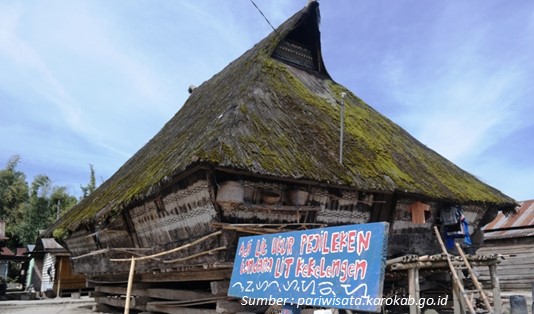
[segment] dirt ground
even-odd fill
[[[68,298],[57,299],[26,301],[0,301],[0,313],[5,314],[59,314],[57,313],[66,314],[94,314],[98,313],[92,311],[94,303],[93,299],[83,298],[79,300],[72,300]]]
[[[0,301],[0,314],[7,314],[72,314],[105,314],[100,312],[93,312],[92,309],[95,303],[93,298],[83,297],[80,299],[60,298],[29,301]],[[531,314],[531,308],[532,300],[530,291],[503,292],[503,313],[510,313],[509,304],[507,300],[510,295],[517,294],[526,296],[528,313]]]

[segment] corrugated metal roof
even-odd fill
[[[516,214],[509,216],[505,216],[501,211],[492,222],[485,226],[483,228],[485,235],[485,240],[500,239],[526,237],[534,236],[534,200],[529,200],[527,201],[519,202],[520,206]]]
[[[13,256],[16,254],[8,248],[6,247],[1,247],[0,250],[0,255],[9,256]]]

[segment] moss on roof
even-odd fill
[[[74,229],[82,223],[94,221],[95,216],[103,217],[118,212],[133,202],[157,193],[160,187],[194,165],[203,164],[244,170],[252,173],[286,178],[311,180],[370,191],[407,193],[438,200],[448,200],[465,203],[483,203],[512,207],[515,201],[482,182],[419,142],[400,127],[373,109],[344,87],[331,80],[320,58],[321,73],[300,69],[271,58],[272,53],[282,39],[306,19],[318,19],[311,12],[319,9],[313,2],[282,25],[274,32],[216,75],[194,90],[179,112],[141,149],[92,194],[70,211],[54,228],[59,230]],[[341,92],[346,92],[345,107],[345,140],[343,165],[338,163],[340,107],[337,101]]]

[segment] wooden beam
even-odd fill
[[[241,313],[245,312],[246,313],[247,308],[240,303],[239,301],[219,300],[216,303],[216,311],[219,313]]]
[[[176,307],[172,305],[168,305],[150,304],[150,303],[146,305],[146,311],[154,312],[158,312],[170,314],[219,314],[213,309],[202,309],[194,308],[180,307]]]
[[[283,205],[274,205],[252,204],[243,204],[236,210],[243,210],[241,209],[256,211],[265,211],[271,213],[271,212],[276,213],[280,212],[283,213],[292,213],[290,214],[301,212],[305,212],[309,211],[316,212],[322,209],[318,206],[305,206]]]
[[[95,297],[95,302],[102,304],[105,304],[121,308],[125,308],[125,301],[127,300],[120,298],[100,297]],[[132,309],[138,310],[140,311],[144,311],[146,310],[146,306],[142,304],[132,304]]]
[[[213,296],[211,293],[203,291],[184,290],[176,289],[154,288],[133,288],[131,294],[135,296],[146,297],[169,300],[187,300],[207,298]],[[105,294],[122,295],[126,295],[126,287],[114,286],[99,286],[94,289],[99,293]]]
[[[100,276],[96,277],[87,277],[87,283],[88,287],[95,287],[99,285],[112,285],[123,284],[127,284],[128,280],[128,273],[123,273],[125,274],[115,275],[109,274],[106,279],[108,280],[104,280],[104,277]]]
[[[121,211],[122,217],[125,223],[126,229],[126,230],[132,241],[132,243],[136,248],[140,248],[141,247],[141,243],[138,237],[138,235],[136,231],[135,233],[135,228],[131,219],[130,212],[130,208],[128,208]]]
[[[141,275],[139,280],[143,282],[168,282],[191,281],[206,281],[223,280],[230,279],[232,271],[232,269],[228,268],[215,268],[213,269],[209,269],[194,271],[179,271],[169,272],[147,273]]]
[[[57,275],[56,273],[57,283],[57,289],[56,296],[60,297],[61,295],[61,286],[62,270],[63,258],[59,257],[59,269]]]
[[[208,304],[214,304],[219,300],[227,299],[227,297],[225,296],[214,296],[212,295],[206,298],[187,300],[156,301],[148,302],[153,305],[155,304],[158,305],[170,305],[180,307],[185,307],[197,305]]]
[[[210,282],[211,293],[214,295],[220,296],[227,295],[229,287],[230,282],[227,280],[223,281],[214,281]]]
[[[93,305],[92,310],[93,312],[108,313],[112,313],[116,312],[116,308],[103,303],[95,303],[97,304]]]

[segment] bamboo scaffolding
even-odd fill
[[[485,305],[487,310],[491,313],[493,313],[493,310],[489,302],[487,297],[473,271],[462,249],[458,243],[455,243],[458,252],[462,258],[469,272],[471,278],[474,284],[481,296]]]
[[[453,280],[453,281],[457,288],[459,292],[459,295],[462,297],[466,304],[470,313],[471,314],[476,314],[476,313],[471,303],[470,303],[466,293],[460,280],[452,262],[448,255],[447,251],[440,234],[439,230],[437,226],[434,226],[434,230],[437,237],[443,253],[447,255],[447,260]]]

